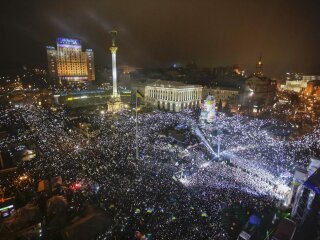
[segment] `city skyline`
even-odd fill
[[[3,38],[1,38],[1,44],[8,47],[3,50],[4,57],[0,60],[1,65],[13,64],[46,66],[46,56],[45,45],[52,45],[57,37],[67,37],[81,39],[84,48],[93,48],[96,55],[95,62],[97,67],[111,66],[108,49],[111,38],[108,33],[114,27],[118,30],[120,50],[118,54],[118,61],[120,65],[130,65],[140,67],[164,67],[179,62],[184,64],[194,61],[200,66],[210,67],[237,64],[249,72],[253,72],[258,58],[262,54],[266,74],[270,76],[280,76],[287,72],[296,72],[317,73],[320,66],[317,60],[317,54],[320,50],[317,41],[320,35],[319,24],[320,18],[317,13],[320,9],[320,4],[310,1],[273,1],[263,2],[251,1],[247,4],[242,4],[238,1],[230,1],[226,3],[219,1],[164,1],[153,3],[142,0],[129,4],[124,1],[110,2],[93,2],[57,1],[55,5],[48,1],[37,1],[33,4],[22,2],[17,5],[15,1],[5,3],[1,11],[1,20],[4,24]]]
[[[23,239],[46,240],[128,239],[143,240],[203,240],[264,240],[268,239],[291,240],[320,239],[320,63],[318,59],[320,32],[320,2],[308,0],[164,0],[160,1],[140,0],[54,0],[4,0],[0,15],[2,25],[0,75],[0,238],[10,240]]]

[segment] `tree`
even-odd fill
[[[231,110],[229,103],[227,102],[224,108],[224,112],[228,114],[232,111]]]
[[[220,98],[218,105],[218,112],[222,112],[222,101]]]

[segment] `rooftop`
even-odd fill
[[[161,80],[157,80],[151,83],[149,83],[145,86],[159,87],[172,88],[178,88],[195,87],[203,87],[200,85],[191,85],[176,81],[169,81]]]

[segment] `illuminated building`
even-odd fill
[[[273,105],[274,103],[277,89],[277,85],[276,81],[269,78],[258,75],[254,75],[245,80],[245,90],[240,96],[241,105],[248,108],[249,112],[257,113],[263,110],[267,106]]]
[[[178,112],[184,109],[188,108],[192,108],[199,107],[201,103],[202,95],[202,86],[198,85],[189,85],[178,82],[172,81],[168,81],[158,80],[153,83],[145,85],[145,97],[147,104],[157,108],[162,109]]]
[[[320,80],[312,80],[307,83],[307,87],[306,88],[303,92],[304,95],[310,97],[308,96],[312,96],[318,99],[320,99]]]
[[[83,53],[81,43],[79,39],[61,38],[57,38],[57,50],[52,46],[47,46],[47,51],[48,69],[49,75],[52,79],[56,79],[70,81],[90,81],[95,80],[94,58],[94,54],[92,50],[88,49]]]
[[[259,60],[256,65],[256,70],[255,75],[262,76],[263,76],[263,68],[262,57],[260,56]]]
[[[87,63],[88,69],[87,67],[88,71],[88,80],[95,80],[95,73],[94,58],[94,54],[92,49],[86,49],[87,59],[88,62]]]
[[[48,72],[50,76],[52,79],[56,79],[58,78],[57,65],[57,53],[56,49],[52,46],[47,46],[47,54],[48,68]]]
[[[205,98],[210,95],[214,96],[216,102],[222,102],[223,106],[225,106],[226,102],[231,99],[239,95],[239,89],[235,88],[218,87],[212,88],[204,87],[203,90],[203,97]]]
[[[242,77],[244,74],[244,70],[241,70],[237,64],[232,65],[234,66],[230,66],[214,67],[212,70],[213,75],[216,76],[220,77],[223,76],[229,76],[233,75],[237,76],[241,75]]]
[[[290,91],[299,92],[307,88],[307,85],[309,81],[320,80],[320,76],[318,75],[305,75],[299,74],[301,75],[295,75],[297,76],[293,79],[288,77],[288,78],[286,79],[286,83],[285,85],[281,85],[281,89]],[[289,76],[290,72],[286,74]]]
[[[127,66],[119,66],[121,67],[117,67],[120,69],[121,73],[119,77],[120,86],[118,87],[122,86],[123,87],[128,87],[126,86],[130,85],[131,81],[131,73],[136,71],[137,69],[135,67]]]

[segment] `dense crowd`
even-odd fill
[[[79,190],[69,196],[70,207],[79,207],[86,203],[97,204],[109,213],[112,223],[107,232],[98,238],[107,240],[113,236],[133,236],[134,231],[138,230],[148,233],[152,233],[155,239],[230,239],[222,225],[221,214],[223,210],[236,204],[257,211],[273,206],[278,199],[283,199],[286,193],[280,186],[285,185],[295,166],[304,164],[311,153],[307,151],[312,147],[319,148],[317,140],[320,134],[319,129],[299,140],[293,141],[275,140],[264,127],[268,124],[281,124],[271,120],[248,119],[247,117],[218,115],[214,126],[202,125],[200,129],[204,137],[213,146],[221,142],[221,158],[216,160],[196,133],[197,123],[197,115],[193,112],[187,111],[179,113],[157,112],[138,114],[138,135],[136,140],[136,123],[134,114],[128,112],[112,115],[102,115],[94,112],[79,115],[78,122],[90,123],[99,133],[93,137],[78,130],[66,109],[54,111],[31,105],[24,105],[1,110],[0,124],[11,129],[11,134],[0,142],[0,149],[10,149],[26,144],[34,143],[37,156],[32,160],[18,162],[18,169],[37,180],[60,175],[67,186],[80,186]],[[184,141],[179,141],[167,131],[183,131]],[[222,130],[222,134],[212,134],[218,126]],[[136,159],[136,143],[138,143],[138,159]],[[177,126],[186,126],[181,130],[177,130]],[[3,180],[2,185],[11,184]]]

